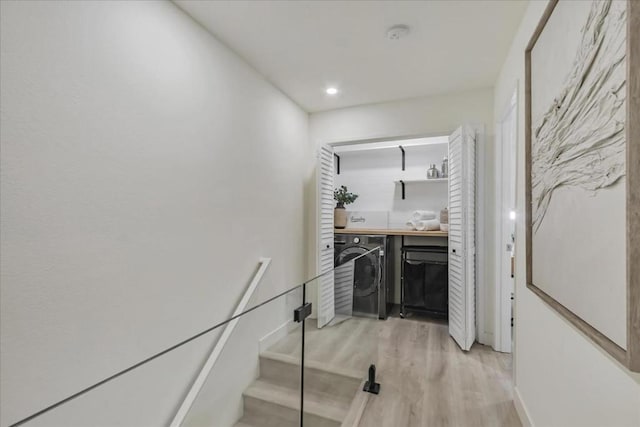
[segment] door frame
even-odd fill
[[[485,251],[487,240],[484,231],[484,226],[486,218],[486,186],[485,182],[486,176],[486,156],[487,134],[485,124],[475,123],[472,122],[468,124],[475,132],[475,228],[475,285],[476,341],[481,344],[486,345],[492,345],[492,339],[491,334],[487,332],[487,284],[485,279],[486,265],[486,260]]]
[[[487,189],[492,183],[485,181],[486,172],[485,161],[485,150],[487,141],[486,124],[474,122],[467,123],[476,131],[476,228],[476,299],[475,303],[476,321],[476,340],[481,344],[492,345],[492,336],[486,332],[489,314],[487,310],[487,289],[489,285],[485,279],[486,257],[484,256],[490,237],[481,231],[486,217],[487,206],[484,201]],[[398,141],[420,138],[441,137],[448,137],[456,128],[437,132],[397,135],[385,135],[373,136],[369,138],[353,139],[323,140],[319,139],[315,141],[317,147],[325,144],[333,148],[345,145],[352,145],[375,142]],[[319,209],[318,198],[316,194],[315,218],[317,231],[319,225]],[[317,251],[319,242],[315,242],[314,249]],[[314,257],[318,257],[317,252]]]
[[[503,267],[506,261],[510,261],[505,245],[508,237],[502,233],[505,222],[512,221],[504,208],[509,186],[509,179],[516,180],[516,172],[515,174],[518,127],[518,83],[517,81],[501,114],[500,121],[496,124],[495,175],[495,263],[494,268],[495,274],[494,339],[493,346],[494,350],[507,353],[512,352],[512,294],[511,288],[514,283],[515,278],[507,278],[503,273]],[[511,159],[511,171],[505,170],[504,148],[508,144],[511,149],[508,154]],[[510,122],[513,127],[512,135],[505,135],[502,127]],[[514,182],[513,206],[515,212],[515,184]]]
[[[397,136],[377,136],[368,138],[337,140],[323,140],[319,139],[315,141],[316,147],[316,153],[321,145],[327,145],[335,150],[336,147],[371,143],[396,142],[400,142],[406,140],[425,138],[441,138],[448,137],[452,132],[443,132],[428,133],[412,134],[405,134]],[[314,214],[315,216],[316,240],[318,235],[318,231],[320,226],[319,203],[319,196],[316,194],[315,201],[316,205]],[[315,242],[314,249],[316,252],[313,256],[318,259],[319,242]],[[387,239],[390,248],[393,249],[397,246],[393,239]],[[317,301],[317,287],[314,287],[312,292]],[[316,268],[315,275],[319,274],[319,268],[316,261]],[[313,189],[317,192],[317,185]],[[393,263],[393,259],[388,262]],[[401,286],[398,282],[396,286]],[[478,308],[476,305],[476,312]]]

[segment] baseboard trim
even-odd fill
[[[524,427],[534,427],[534,425],[530,415],[517,387],[514,387],[514,406],[523,426]]]
[[[274,344],[278,341],[286,336],[290,331],[293,327],[293,320],[289,320],[284,323],[275,329],[264,336],[259,340],[259,353],[261,354],[270,348]]]

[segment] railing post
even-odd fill
[[[368,392],[374,394],[379,394],[380,388],[380,384],[375,381],[376,368],[374,364],[369,366],[368,376],[368,380],[363,387],[363,391]]]
[[[305,319],[311,314],[312,308],[312,304],[306,302],[306,283],[303,283],[302,288],[302,305],[294,310],[294,322],[302,323],[301,338],[302,339],[301,346],[301,356],[300,389],[300,427],[303,427],[304,415],[304,369],[305,365],[304,360],[305,352],[304,348],[305,344]]]

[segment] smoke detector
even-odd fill
[[[390,40],[398,40],[405,37],[410,33],[410,29],[409,26],[405,25],[395,25],[391,27],[390,27],[387,32],[387,38]]]

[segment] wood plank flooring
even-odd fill
[[[494,352],[488,347],[476,344],[469,352],[462,352],[449,336],[447,324],[417,318],[405,319],[392,317],[384,321],[361,318],[353,318],[336,325],[317,329],[311,320],[307,323],[305,358],[325,365],[336,370],[344,369],[361,372],[364,379],[370,363],[376,363],[378,379],[382,386],[380,394],[369,399],[359,427],[380,426],[396,427],[439,426],[495,426],[516,427],[521,425],[512,401],[511,355]],[[271,347],[270,351],[296,357],[300,357],[300,328]]]

